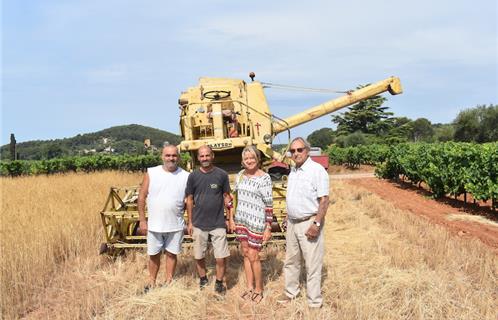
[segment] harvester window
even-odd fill
[[[195,128],[195,135],[196,135],[198,139],[202,139],[211,138],[213,135],[213,129],[211,124],[207,125],[202,125]]]
[[[228,137],[233,138],[237,137],[239,136],[238,127],[237,129],[237,124],[233,123],[227,123],[228,131]]]

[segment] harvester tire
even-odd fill
[[[108,252],[108,248],[109,250],[107,243],[102,243],[100,246],[99,250],[99,254],[101,255]]]

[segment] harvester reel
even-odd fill
[[[230,96],[230,91],[216,90],[211,90],[213,91],[208,91],[203,94],[203,98],[204,97],[210,100],[218,100],[226,98]]]

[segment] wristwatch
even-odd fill
[[[313,224],[317,226],[319,229],[321,227],[321,223],[317,221],[313,221]]]

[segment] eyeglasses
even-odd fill
[[[291,154],[293,154],[297,152],[297,153],[301,153],[306,149],[304,148],[298,148],[294,149],[291,149],[289,150]]]

